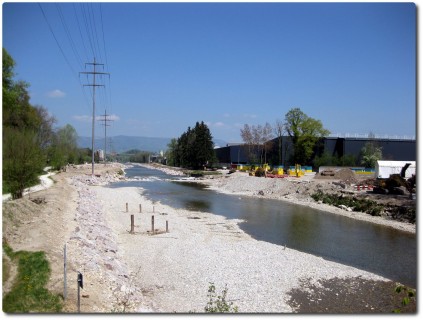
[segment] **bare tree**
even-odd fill
[[[252,149],[254,144],[253,131],[251,126],[247,124],[244,124],[244,127],[240,129],[241,133],[241,137],[243,140],[244,144],[246,144],[248,148],[248,155],[249,161],[251,161],[253,157],[252,153]]]
[[[270,125],[267,121],[262,130],[262,140],[261,138],[264,154],[264,163],[267,163],[267,152],[272,146],[272,141],[271,141],[274,137],[273,133],[273,129],[271,125]]]
[[[250,160],[257,161],[256,156],[260,154],[260,162],[263,163],[263,155],[266,162],[268,149],[271,146],[269,142],[273,137],[273,131],[272,127],[268,122],[264,126],[260,125],[251,125],[245,124],[241,131],[241,136],[245,144],[247,144],[249,148]],[[254,154],[251,150],[255,150]]]
[[[274,132],[276,136],[278,139],[278,156],[279,164],[282,165],[282,140],[285,129],[284,123],[282,120],[278,119],[277,119],[275,124],[274,127]]]

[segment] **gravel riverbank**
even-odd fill
[[[196,212],[173,208],[146,200],[138,188],[110,188],[108,183],[125,179],[117,173],[123,167],[119,164],[96,168],[97,176],[91,177],[89,166],[79,166],[55,176],[57,182],[52,187],[33,196],[4,204],[3,235],[15,250],[45,250],[52,267],[52,278],[48,288],[59,293],[63,291],[63,244],[67,245],[68,278],[72,280],[78,270],[84,274],[84,287],[82,291],[81,311],[85,313],[138,312],[173,313],[204,312],[209,284],[213,282],[219,295],[227,285],[228,291],[227,300],[234,303],[242,313],[292,313],[296,312],[333,313],[391,312],[395,305],[386,303],[380,309],[381,293],[373,288],[384,288],[383,294],[392,298],[394,284],[389,280],[368,272],[284,247],[253,239],[238,227],[239,221],[203,212]],[[76,290],[75,281],[69,280],[65,312],[75,312]],[[232,193],[230,184],[218,186],[223,181],[237,180],[235,175],[228,178],[211,179],[210,185]],[[135,220],[135,233],[130,233],[130,217],[133,213]],[[156,234],[151,234],[151,218],[154,214]],[[348,290],[340,290],[348,283],[361,283]],[[250,188],[241,176],[241,187]],[[164,232],[168,221],[169,233]],[[351,298],[366,297],[364,301]],[[262,179],[268,183],[275,183],[268,179]],[[243,190],[237,192],[257,192]]]
[[[141,289],[144,301],[133,311],[150,310],[157,312],[203,312],[207,301],[207,292],[210,281],[215,283],[218,293],[228,285],[228,300],[238,307],[240,312],[289,313],[296,311],[288,302],[290,289],[301,287],[304,280],[311,278],[313,283],[337,277],[341,279],[359,278],[375,281],[389,281],[374,274],[280,246],[252,239],[239,228],[236,220],[229,220],[223,217],[201,212],[195,212],[177,209],[159,204],[154,204],[140,196],[140,191],[136,188],[119,188],[95,187],[96,196],[105,213],[107,225],[112,226],[119,249],[119,259],[130,271],[130,278],[134,286]],[[159,229],[159,234],[151,235],[151,218],[154,209],[155,228]],[[130,214],[135,215],[135,234],[130,234]],[[167,220],[170,232],[163,233]],[[126,213],[125,203],[129,204],[129,212]],[[143,212],[139,214],[139,204],[141,204]]]

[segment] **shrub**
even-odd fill
[[[343,196],[343,195],[340,196],[332,194],[326,194],[321,191],[318,191],[310,196],[316,201],[322,201],[323,203],[335,206],[345,205],[345,206],[353,208],[356,211],[365,212],[373,216],[380,216],[383,209],[383,207],[376,202],[371,200],[362,199],[358,199],[354,197]]]
[[[265,175],[265,170],[262,168],[257,168],[257,170],[255,172],[255,176],[258,177],[264,177]]]
[[[209,300],[205,308],[205,312],[210,313],[232,313],[230,312],[236,313],[238,312],[238,308],[237,306],[233,306],[233,302],[228,303],[226,300],[226,297],[228,289],[226,285],[225,284],[225,288],[222,292],[222,294],[216,297],[216,288],[214,284],[215,283],[210,282],[209,284],[208,295]]]

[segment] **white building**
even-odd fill
[[[406,179],[410,178],[413,174],[416,174],[416,161],[385,161],[379,160],[376,165],[375,172],[375,176],[378,178],[389,178],[391,174],[400,174],[402,169],[407,163],[411,164],[407,169],[405,172],[405,177]]]

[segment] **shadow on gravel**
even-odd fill
[[[412,299],[408,305],[403,306],[402,301],[406,294],[402,292],[398,293],[395,292],[396,282],[389,282],[368,280],[358,277],[356,278],[342,279],[338,278],[318,280],[317,282],[310,279],[306,279],[302,281],[300,288],[295,288],[288,292],[291,297],[288,303],[297,313],[313,313],[342,314],[375,313],[392,313],[397,310],[402,313],[416,313],[416,299]]]

